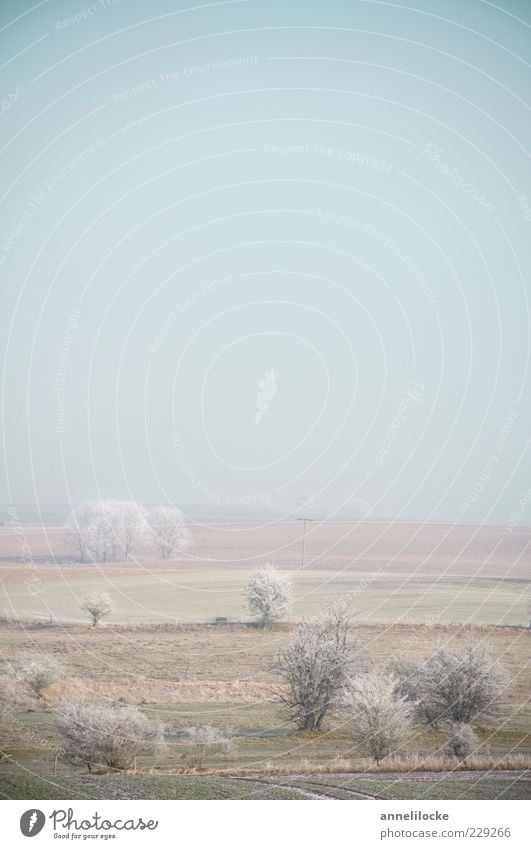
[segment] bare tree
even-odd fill
[[[114,559],[114,554],[117,549],[116,530],[113,526],[113,520],[115,511],[111,506],[112,502],[85,502],[73,510],[66,522],[65,531],[67,540],[76,547],[79,552],[81,561],[105,562]]]
[[[89,538],[92,544],[92,552],[96,562],[104,562],[120,560],[128,560],[130,556],[137,547],[146,545],[148,528],[146,521],[146,510],[136,503],[109,500],[95,504],[93,535]]]
[[[352,736],[361,749],[378,763],[386,756],[397,751],[413,730],[412,714],[414,709],[405,696],[398,695],[396,691],[398,682],[394,675],[387,675],[378,669],[351,680],[345,690],[341,711],[350,720]]]
[[[53,683],[64,677],[64,668],[60,662],[54,658],[45,654],[29,653],[20,658],[14,665],[14,673],[17,679],[23,683],[30,691],[37,698],[41,697],[44,689]]]
[[[208,757],[216,754],[225,753],[229,751],[231,744],[230,738],[221,730],[209,725],[193,727],[186,728],[184,732],[184,738],[188,748],[187,757],[187,761],[190,767],[199,769],[203,767],[205,761]]]
[[[147,512],[144,507],[136,503],[130,502],[110,502],[114,517],[115,528],[117,528],[117,534],[120,559],[128,560],[132,553],[139,547],[147,544],[149,532],[149,527],[147,523]]]
[[[109,596],[105,593],[93,592],[84,597],[80,606],[80,609],[88,614],[91,620],[93,628],[97,626],[100,620],[111,612],[112,608]]]
[[[100,501],[93,504],[93,509],[92,520],[88,533],[88,549],[91,559],[96,563],[106,562],[114,560],[117,549],[117,544],[115,522],[115,512],[109,502]]]
[[[264,627],[273,621],[281,618],[286,613],[289,606],[291,594],[291,579],[289,575],[281,573],[274,565],[269,564],[251,575],[246,586],[245,592],[250,612],[257,617],[259,623]]]
[[[81,561],[90,560],[94,562],[112,562],[118,560],[127,560],[137,548],[147,545],[148,537],[148,526],[146,520],[146,509],[134,502],[109,501],[86,502],[73,510],[66,523],[65,531],[67,540],[79,551]]]
[[[63,739],[64,758],[70,762],[86,765],[89,771],[94,767],[105,767],[117,769],[127,769],[133,766],[138,753],[152,754],[162,748],[164,737],[164,727],[159,721],[149,719],[134,706],[90,703],[79,697],[70,697],[62,700],[57,706],[57,727]]]
[[[80,562],[85,562],[89,556],[89,544],[90,536],[94,515],[94,505],[89,502],[84,502],[72,511],[66,522],[65,529],[65,536],[67,544],[73,545],[79,553]]]
[[[166,560],[174,560],[178,554],[185,551],[192,544],[191,535],[181,511],[177,507],[160,505],[152,508],[148,515],[148,523],[150,527],[155,545],[160,553],[161,559]]]
[[[485,717],[494,714],[499,706],[503,693],[503,676],[497,670],[491,657],[482,645],[469,643],[462,654],[442,646],[430,657],[420,663],[415,684],[415,693],[422,704],[425,716],[431,718],[431,724],[446,720],[457,723],[469,723],[481,715]]]
[[[343,605],[331,605],[323,621],[303,622],[297,627],[280,656],[277,667],[283,686],[276,692],[287,710],[288,716],[301,731],[318,731],[327,713],[335,707],[353,668],[355,647],[348,641],[354,626]]]
[[[66,521],[65,532],[66,542],[77,550],[81,562],[89,561],[101,563],[127,560],[137,551],[149,551],[155,542],[162,559],[171,560],[191,545],[191,536],[180,509],[163,505],[155,507],[148,513],[139,503],[108,500],[95,502],[85,502],[74,509]]]
[[[456,722],[451,724],[447,746],[447,753],[465,762],[468,757],[478,748],[480,742],[478,737],[469,724]]]

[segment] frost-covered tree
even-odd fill
[[[97,626],[100,620],[111,612],[112,608],[111,602],[109,596],[105,593],[93,592],[84,597],[79,608],[88,614],[90,618],[93,627]]]
[[[284,706],[290,719],[301,731],[318,731],[327,713],[336,707],[354,667],[355,647],[350,639],[353,628],[353,622],[342,605],[331,605],[323,620],[302,623],[297,627],[280,656],[276,667],[283,685],[276,693]]]
[[[55,658],[48,655],[36,653],[29,653],[22,656],[14,665],[14,673],[17,679],[23,683],[33,695],[39,698],[46,687],[64,677],[64,666]]]
[[[89,557],[89,543],[94,511],[94,504],[90,502],[84,502],[72,511],[67,519],[65,527],[65,536],[67,544],[71,545],[78,551],[80,562],[85,562]]]
[[[66,521],[65,530],[65,537],[68,544],[77,550],[81,563],[87,561],[101,563],[127,560],[135,554],[157,550],[163,560],[171,560],[191,545],[191,535],[179,508],[161,505],[154,507],[148,512],[143,506],[133,502],[106,500],[95,502],[85,502],[74,509]]]
[[[136,756],[142,753],[152,754],[160,749],[164,740],[164,727],[159,721],[150,719],[134,706],[119,706],[110,704],[90,703],[80,697],[69,697],[58,702],[56,720],[58,729],[63,739],[63,756],[70,762],[86,765],[89,771],[94,767],[107,767],[117,769],[127,769],[134,765]]]
[[[247,583],[245,591],[248,608],[262,626],[266,626],[275,620],[281,619],[288,609],[291,595],[291,579],[289,575],[281,573],[275,566],[269,564],[251,575]]]
[[[140,505],[130,502],[108,500],[96,502],[85,502],[73,510],[66,523],[65,532],[68,543],[75,547],[79,553],[82,563],[87,560],[100,563],[129,559],[133,552],[146,546],[149,538],[149,529],[146,519],[147,511]]]
[[[480,715],[484,717],[494,714],[498,708],[503,695],[503,675],[499,672],[485,647],[479,644],[468,643],[462,653],[443,646],[439,647],[433,655],[414,664],[411,660],[402,670],[399,687],[405,695],[416,700],[420,706],[420,711],[432,726],[443,721],[468,724]]]
[[[424,723],[432,730],[438,730],[438,713],[430,697],[430,689],[428,677],[428,669],[425,661],[420,661],[417,657],[402,655],[396,659],[393,665],[393,670],[397,680],[397,693],[403,696],[414,706],[415,712],[419,720]]]
[[[149,536],[149,527],[147,521],[147,512],[145,508],[138,504],[133,502],[110,502],[115,515],[115,528],[117,528],[117,536],[120,554],[119,559],[123,559],[127,561],[132,553],[139,548],[147,544]]]
[[[102,502],[95,502],[92,506],[92,521],[88,528],[87,547],[89,555],[89,559],[99,563],[111,561],[115,559],[118,548],[118,544],[115,524],[116,512],[112,502]]]
[[[177,507],[160,505],[152,508],[149,512],[147,519],[151,531],[155,549],[160,553],[161,559],[170,561],[189,548],[192,543],[190,531],[186,524],[183,514]]]
[[[341,707],[341,713],[347,717],[353,738],[361,750],[374,759],[378,763],[386,756],[398,751],[413,729],[413,707],[406,697],[397,694],[397,680],[395,676],[385,674],[380,670],[374,670],[351,680],[345,689]]]

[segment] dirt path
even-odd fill
[[[227,776],[226,779],[240,781],[246,781],[255,784],[260,784],[282,790],[288,790],[299,794],[307,798],[323,800],[338,799],[338,797],[322,792],[318,793],[304,789],[292,784],[284,783],[276,783],[267,779],[251,778],[246,778],[235,776]],[[311,782],[304,782],[307,784]]]
[[[330,783],[319,783],[319,773],[304,775],[289,775],[284,782],[279,776],[270,779],[229,776],[230,779],[258,784],[262,784],[279,789],[286,790],[312,799],[329,800],[344,800],[344,795],[349,795],[353,798],[383,800],[387,797],[359,788]],[[403,773],[399,772],[359,773],[324,774],[324,778],[346,779],[359,781],[361,785],[368,781],[385,781],[436,782],[441,780],[456,779],[465,781],[491,779],[511,781],[518,779],[528,780],[531,775],[530,770],[495,770],[487,771],[465,770],[445,772],[419,772]],[[343,795],[336,795],[338,790]],[[315,791],[308,788],[317,787]]]
[[[346,787],[329,783],[323,784],[310,779],[316,775],[308,777],[304,775],[295,775],[290,777],[286,782],[280,782],[278,778],[274,780],[255,778],[239,778],[236,776],[230,776],[232,780],[246,781],[263,784],[272,787],[298,793],[309,798],[325,800],[328,799],[340,800],[343,798],[327,791],[339,790],[344,794],[346,793],[364,798],[375,799],[384,799],[384,797],[356,788]],[[309,790],[308,787],[317,787],[318,791]],[[299,782],[305,786],[303,787],[295,782]]]
[[[321,791],[325,788],[333,790],[338,790],[345,794],[349,794],[356,797],[366,798],[375,800],[380,799],[384,799],[384,797],[356,788],[352,788],[347,786],[331,784],[330,783],[322,784],[306,780],[302,775],[300,781],[303,782],[305,786],[311,785],[312,786],[319,787]],[[340,799],[343,797],[337,796],[332,796],[331,798]],[[296,788],[299,785],[295,785]]]

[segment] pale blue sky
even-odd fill
[[[0,501],[59,501],[101,496],[200,504],[266,503],[281,511],[293,510],[302,491],[313,494],[319,516],[354,514],[362,502],[371,518],[506,522],[530,486],[529,289],[531,194],[529,159],[530,9],[528,2],[301,2],[182,3],[153,1],[2,3],[2,225],[0,241],[3,433]],[[258,384],[272,370],[274,387],[255,425]]]

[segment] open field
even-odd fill
[[[105,591],[112,597],[114,609],[110,620],[119,623],[206,622],[220,616],[239,621],[248,619],[243,590],[250,573],[246,570],[214,569],[176,570],[151,564],[143,567],[132,565],[48,567],[0,566],[0,613],[7,617],[32,618],[76,623],[84,621],[79,606],[81,597],[94,590]],[[351,606],[362,621],[393,622],[462,622],[525,625],[527,616],[526,582],[511,579],[491,578],[425,577],[400,573],[388,575],[363,571],[336,573],[309,569],[293,573],[294,603],[291,615],[295,619],[319,614],[330,599],[351,597]],[[36,595],[28,591],[28,585],[35,589]]]
[[[169,742],[160,763],[145,759],[138,763],[139,770],[183,773],[187,748],[181,730],[190,725],[211,724],[228,732],[234,740],[230,755],[214,756],[204,765],[208,770],[255,771],[285,785],[285,774],[302,769],[306,774],[300,788],[313,792],[306,781],[322,783],[330,778],[310,774],[316,769],[334,770],[334,764],[341,762],[343,770],[371,769],[354,746],[342,719],[333,716],[322,733],[298,734],[288,722],[272,691],[275,682],[274,661],[287,633],[283,627],[265,631],[247,626],[145,627],[110,626],[100,629],[78,626],[3,624],[0,635],[4,658],[11,662],[24,653],[37,650],[60,659],[67,667],[68,682],[50,685],[45,692],[46,702],[16,715],[10,744],[6,750],[26,781],[35,776],[45,781],[64,782],[82,795],[88,788],[107,793],[122,786],[116,776],[89,777],[60,762],[55,778],[51,774],[54,751],[60,746],[52,709],[59,695],[74,687],[101,701],[136,703],[148,714],[161,718],[169,729]],[[363,625],[358,628],[361,668],[390,660],[393,653],[405,650],[425,656],[439,643],[462,647],[467,639],[485,641],[507,672],[509,684],[500,722],[480,728],[481,754],[492,759],[529,754],[531,714],[529,702],[529,633],[526,629],[465,626]],[[159,798],[187,797],[187,776],[124,777],[127,793],[160,792]],[[443,733],[417,730],[408,750],[421,756],[440,755],[445,743]],[[452,794],[465,791],[464,785],[441,784],[437,778],[436,784],[407,784],[404,793],[436,792]],[[529,784],[477,786],[477,778],[469,787],[470,793],[528,793]],[[25,783],[10,784],[15,765],[0,761],[0,787],[6,795]],[[194,777],[191,787],[211,794],[222,793],[220,782],[202,784]],[[231,781],[226,794],[240,792]],[[347,788],[335,798],[353,797]],[[400,783],[394,785],[397,794],[402,792]],[[418,775],[408,770],[408,780]],[[385,775],[373,777],[379,783]]]
[[[509,529],[493,525],[478,525],[371,521],[373,522],[328,522],[307,523],[305,561],[306,568],[317,569],[373,571],[378,566],[386,571],[411,573],[420,568],[425,575],[447,574],[462,577],[489,577],[525,579],[529,577],[527,550],[531,541],[531,527],[525,525]],[[301,563],[302,522],[243,523],[191,524],[194,546],[181,562],[174,564],[174,568],[252,568],[270,560],[285,568],[300,569]],[[64,563],[75,558],[75,552],[65,546],[61,525],[40,526],[6,522],[0,529],[0,562],[21,560],[23,543],[27,544],[26,560],[38,562]]]
[[[388,799],[409,799],[413,800],[432,799],[517,799],[531,798],[531,778],[516,772],[508,772],[505,776],[495,773],[479,774],[469,773],[452,775],[452,774],[417,773],[413,776],[388,775],[381,778],[371,778],[366,776],[334,774],[313,776],[307,783],[300,776],[295,783],[297,787],[323,793],[331,792],[338,798],[348,799],[353,794],[368,797]]]
[[[58,658],[66,668],[66,681],[48,686],[41,700],[14,713],[0,764],[0,794],[16,798],[368,798],[527,798],[529,794],[525,757],[531,753],[529,688],[530,632],[527,626],[527,529],[510,534],[502,529],[364,524],[313,526],[308,531],[306,568],[296,568],[300,552],[300,525],[236,526],[196,529],[193,558],[170,564],[149,561],[102,565],[70,563],[58,529],[0,529],[0,658],[8,666],[30,651]],[[296,619],[320,613],[331,598],[346,598],[358,621],[355,638],[360,671],[387,664],[402,650],[426,658],[440,643],[461,648],[470,640],[486,644],[506,676],[505,704],[498,719],[476,729],[481,742],[476,773],[427,772],[432,766],[405,766],[401,773],[375,772],[353,744],[343,719],[332,715],[321,733],[296,733],[275,697],[275,661]],[[94,776],[59,761],[53,776],[53,757],[60,745],[53,708],[62,693],[78,690],[102,702],[137,704],[146,714],[161,718],[167,726],[167,747],[158,761],[140,757],[136,774]],[[271,559],[293,574],[295,603],[288,621],[262,630],[249,623],[241,589],[253,568]],[[183,728],[211,723],[229,734],[234,743],[229,754],[211,756],[205,763],[206,775],[187,773]],[[82,620],[79,599],[94,588],[111,594],[114,612],[95,630]],[[427,761],[439,758],[445,745],[444,733],[418,728],[407,745],[410,755]],[[26,540],[26,562],[20,562],[20,540]],[[215,617],[225,617],[232,622],[214,624]]]
[[[240,620],[247,617],[242,590],[251,569],[270,560],[294,574],[294,619],[319,613],[331,597],[348,597],[361,620],[383,622],[467,622],[518,625],[527,625],[530,528],[519,528],[512,531],[491,527],[366,523],[328,523],[307,526],[305,568],[301,570],[301,524],[296,522],[273,525],[235,525],[195,526],[192,555],[169,565],[143,558],[126,564],[78,565],[71,563],[73,553],[65,549],[60,528],[0,528],[0,612],[9,617],[51,619],[72,622],[81,621],[79,598],[94,588],[110,592],[115,610],[111,620],[122,623],[207,621],[219,616]],[[27,545],[24,563],[20,546]]]
[[[520,772],[508,772],[502,776],[470,774],[457,778],[429,773],[418,774],[415,779],[393,777],[371,779],[358,775],[332,774],[324,776],[278,776],[265,779],[215,776],[114,776],[54,777],[46,780],[19,770],[7,774],[0,766],[0,798],[51,799],[61,798],[78,799],[122,799],[183,799],[300,800],[309,799],[330,800],[383,799],[531,799],[531,779]]]

